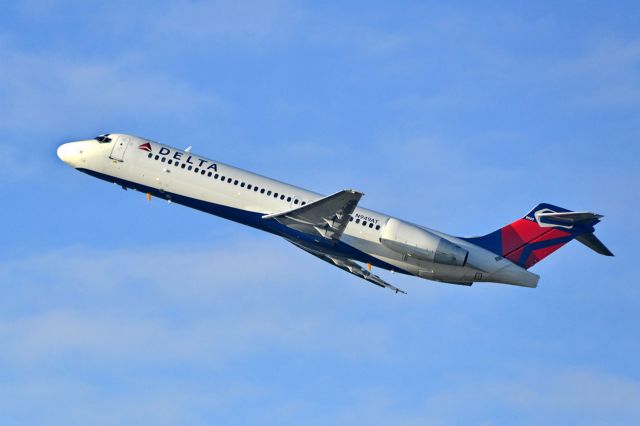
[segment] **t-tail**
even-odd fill
[[[481,237],[465,238],[466,240],[508,259],[523,268],[528,269],[570,241],[575,239],[600,254],[608,256],[614,256],[611,252],[594,234],[594,227],[603,216],[589,212],[576,212],[542,202],[522,218],[491,233]]]

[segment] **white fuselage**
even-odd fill
[[[323,195],[168,146],[130,135],[110,134],[108,142],[88,140],[64,144],[57,150],[60,158],[73,167],[91,175],[130,188],[147,193],[276,234],[294,242],[320,249],[386,269],[433,280],[464,284],[480,281],[501,282],[532,287],[537,284],[538,276],[491,252],[462,239],[412,224],[379,212],[360,207],[356,207],[338,245],[328,245],[320,238],[301,234],[261,216],[286,211],[323,198]],[[391,223],[416,233],[426,232],[443,238],[469,252],[464,266],[442,264],[413,257],[380,242]]]

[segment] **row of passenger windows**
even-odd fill
[[[247,184],[231,177],[226,177],[217,173],[196,167],[192,165],[169,159],[163,156],[155,155],[149,152],[148,158],[153,158],[167,164],[197,173],[218,179],[222,182],[232,183],[248,190],[252,190],[268,196],[272,196],[281,200],[285,200],[290,203],[293,199],[294,204],[303,206],[307,204],[305,201],[301,201],[297,198],[295,198],[267,190],[251,184]],[[358,218],[354,220],[356,224],[361,224],[365,227],[374,228],[374,224],[372,222],[362,221]],[[375,225],[375,230],[380,230],[380,225]],[[350,216],[350,221],[354,221],[353,216]]]
[[[236,179],[222,175],[184,163],[180,164],[179,162],[172,159],[168,159],[163,156],[155,155],[154,159],[159,160],[164,163],[165,162],[170,165],[172,164],[177,167],[191,171],[192,169],[195,173],[199,173],[202,175],[206,175],[222,182],[232,183],[248,190],[252,190],[255,192],[259,192],[268,196],[272,196],[281,200],[289,202],[293,200],[294,206],[299,204],[302,206],[307,204],[307,203],[296,198],[268,190],[251,184],[247,184]],[[149,153],[147,158],[152,158],[153,154]]]
[[[355,221],[356,224],[361,224],[366,227],[367,226],[370,228],[374,228],[374,224],[371,222],[367,222],[366,220],[362,220],[361,222],[360,218],[355,219]],[[378,230],[380,230],[381,226],[378,224],[379,225],[375,225],[375,229]],[[353,216],[350,216],[350,221],[352,221],[354,220]]]

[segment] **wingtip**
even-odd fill
[[[353,194],[357,194],[361,196],[362,196],[366,195],[362,192],[354,189],[346,189],[343,191],[349,192]]]

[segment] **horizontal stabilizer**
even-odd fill
[[[614,256],[612,252],[592,233],[587,233],[577,236],[576,240],[598,253],[607,256]]]
[[[565,226],[570,227],[575,224],[588,223],[596,223],[604,216],[589,212],[545,212],[543,210],[534,214],[541,227],[550,226]]]

